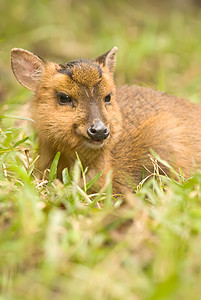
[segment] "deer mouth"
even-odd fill
[[[85,147],[93,149],[99,149],[103,147],[105,143],[104,139],[98,139],[96,140],[91,138],[84,135],[82,134],[84,133],[80,132],[79,131],[76,127],[75,131],[76,135],[80,137],[78,138],[81,138]]]
[[[102,148],[104,144],[104,140],[99,140],[87,139],[86,138],[85,143],[87,146],[88,147],[94,149],[98,149]]]

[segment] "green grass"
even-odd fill
[[[109,175],[106,183],[99,193],[91,195],[89,189],[93,182],[86,183],[83,189],[78,186],[79,176],[84,172],[78,158],[73,174],[63,171],[63,184],[56,179],[56,170],[59,153],[55,158],[49,173],[49,179],[40,181],[35,177],[33,172],[37,154],[37,140],[31,127],[31,121],[16,119],[24,114],[23,105],[30,97],[30,93],[18,85],[14,79],[10,69],[9,55],[12,47],[23,47],[45,58],[54,60],[61,63],[79,57],[94,57],[111,48],[116,44],[119,48],[116,73],[116,84],[136,83],[153,87],[199,102],[201,92],[200,88],[201,42],[201,12],[199,7],[178,7],[155,1],[149,4],[144,1],[137,3],[130,1],[43,1],[0,1],[1,18],[0,25],[0,118],[0,295],[0,300],[90,299],[111,300],[126,299],[131,300],[192,299],[200,299],[201,289],[201,177],[199,170],[191,179],[176,181],[157,176],[157,172],[125,198],[124,205],[112,195],[112,189]]]
[[[0,247],[0,264],[1,276],[0,283],[2,299],[60,299],[120,299],[199,299],[201,274],[200,244],[201,230],[201,174],[196,175],[182,184],[168,179],[158,178],[157,174],[148,181],[133,194],[128,195],[125,200],[126,204],[118,209],[119,201],[114,201],[110,193],[110,183],[105,188],[101,195],[88,195],[76,185],[80,175],[79,162],[75,168],[73,178],[65,171],[63,184],[55,179],[57,156],[50,171],[49,181],[39,181],[31,175],[33,165],[29,153],[33,147],[32,141],[26,139],[20,131],[13,128],[1,133],[1,167],[0,184],[1,188],[0,201],[0,234],[1,238]]]

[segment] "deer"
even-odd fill
[[[153,162],[150,158],[153,152],[168,163],[160,170],[171,177],[171,171],[167,166],[171,166],[176,171],[182,170],[183,177],[188,178],[197,169],[201,168],[201,106],[183,98],[177,97],[146,87],[134,85],[127,85],[116,87],[114,80],[117,46],[94,59],[78,59],[62,64],[51,62],[46,62],[31,52],[20,48],[14,48],[11,52],[11,64],[14,75],[20,84],[34,93],[31,105],[31,112],[35,130],[38,138],[40,159],[37,166],[41,173],[50,168],[55,155],[59,150],[60,154],[57,177],[62,181],[62,172],[64,168],[72,170],[78,155],[83,167],[87,169],[87,180],[91,179],[101,171],[102,175],[95,184],[95,190],[103,186],[108,172],[112,171],[113,192],[118,193],[124,193],[140,183],[146,174],[153,171]]]

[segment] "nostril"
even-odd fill
[[[109,136],[110,132],[109,129],[106,128],[104,132],[104,139],[105,139]]]
[[[95,138],[96,134],[96,128],[95,130],[92,126],[87,129],[87,133],[89,136],[90,137],[93,139]]]
[[[92,134],[94,134],[98,131],[92,127],[89,128],[89,129]]]

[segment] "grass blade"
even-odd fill
[[[55,178],[56,180],[57,174],[57,168],[60,156],[60,152],[56,152],[58,153],[56,154],[51,166],[49,176],[49,180],[50,184]]]
[[[102,171],[100,172],[86,184],[86,191],[90,189],[102,175],[103,172]]]
[[[7,115],[0,115],[0,119],[7,118],[12,119],[16,119],[29,121],[34,123],[34,120],[30,118],[26,117],[19,116]]]
[[[13,147],[14,148],[18,146],[23,143],[29,139],[29,137],[27,137],[25,138],[21,140],[20,140],[16,143],[15,144]]]

